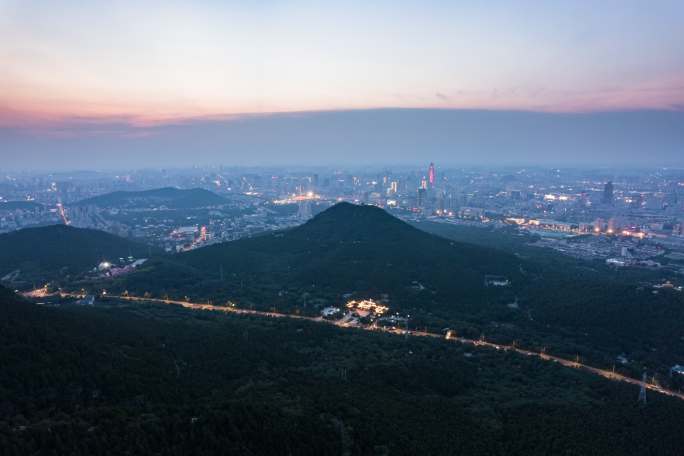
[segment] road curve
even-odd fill
[[[448,338],[441,334],[423,331],[407,331],[399,329],[394,329],[355,325],[349,325],[330,320],[326,320],[321,317],[312,317],[283,313],[253,310],[227,306],[220,306],[167,299],[109,295],[102,298],[130,301],[178,305],[189,309],[214,311],[262,317],[296,319],[328,324],[345,328],[355,328],[370,331],[381,332],[418,337],[426,337],[437,338],[456,342],[474,347],[484,347],[502,351],[509,351],[551,362],[555,362],[563,366],[579,369],[602,377],[612,381],[623,382],[637,386],[669,396],[684,400],[684,393],[682,393],[611,371],[587,365],[578,361],[574,361],[540,352],[531,351],[511,345],[504,345],[486,341],[481,339],[477,340],[454,336]],[[82,297],[82,295],[61,292],[62,297]]]

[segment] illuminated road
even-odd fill
[[[401,335],[407,335],[415,337],[427,337],[453,341],[478,348],[483,347],[501,351],[511,351],[519,354],[557,363],[563,366],[579,369],[602,377],[612,381],[624,382],[666,395],[684,400],[684,394],[608,370],[602,369],[549,354],[531,351],[510,345],[504,345],[486,341],[471,339],[450,335],[445,336],[441,334],[422,331],[407,331],[400,329],[381,328],[376,326],[365,326],[328,320],[318,317],[312,317],[290,314],[244,309],[235,307],[193,303],[186,301],[152,298],[146,298],[127,296],[106,296],[106,298],[140,302],[160,303],[178,305],[189,309],[214,311],[263,317],[296,319],[329,324],[340,327],[360,329],[375,332],[383,332]],[[83,297],[81,295],[62,293],[62,296],[75,297]]]
[[[66,211],[62,203],[57,203],[57,206],[58,212],[63,221],[64,225],[70,225],[71,223],[67,216]]]

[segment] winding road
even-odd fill
[[[129,301],[178,305],[189,309],[214,311],[262,317],[298,319],[348,328],[353,328],[376,332],[383,332],[406,336],[436,338],[459,343],[479,348],[489,348],[501,351],[511,351],[525,356],[534,357],[547,361],[557,363],[563,366],[579,369],[602,377],[612,381],[627,383],[666,395],[684,400],[684,393],[664,388],[658,385],[629,377],[612,371],[591,366],[583,363],[544,353],[527,350],[511,345],[506,345],[455,336],[450,333],[446,335],[424,331],[383,328],[375,326],[343,323],[318,317],[312,317],[293,314],[253,310],[227,306],[219,306],[208,304],[193,303],[188,301],[128,296],[106,295],[101,298]],[[80,298],[84,296],[70,293],[60,293],[64,297]]]

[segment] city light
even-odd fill
[[[321,200],[321,196],[317,194],[312,191],[309,191],[303,194],[293,194],[288,197],[280,199],[272,200],[273,204],[279,205],[294,204],[305,201]]]

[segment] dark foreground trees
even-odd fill
[[[478,351],[442,341],[414,340],[283,319],[267,320],[188,311],[170,306],[133,306],[44,308],[18,301],[6,294],[0,298],[0,453],[4,455],[47,454],[426,454],[681,454],[684,438],[679,429],[684,416],[684,403],[651,394],[646,408],[636,404],[637,389],[513,354]]]

